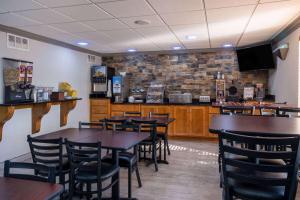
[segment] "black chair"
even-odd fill
[[[7,159],[4,163],[4,177],[15,178],[20,179],[37,181],[44,182],[55,183],[55,167],[49,167],[44,165],[32,163],[16,162],[12,162],[8,160]],[[37,171],[41,171],[45,172],[45,176],[33,174]],[[18,172],[19,173],[13,172],[12,171],[13,169],[24,170],[24,173]],[[33,173],[31,174],[28,173],[27,170],[33,170]]]
[[[124,111],[123,116],[128,117],[141,117],[142,115],[142,113],[140,112],[125,112]]]
[[[162,125],[157,126],[158,129],[161,128],[163,129],[162,133],[159,129],[157,132],[157,136],[161,138],[164,142],[164,155],[166,155],[166,148],[168,152],[168,156],[169,155],[171,154],[169,146],[168,135],[168,125],[166,124]],[[152,117],[156,117],[167,118],[167,119],[169,118],[169,114],[167,113],[159,113],[149,112],[149,116],[150,118]]]
[[[297,186],[297,171],[299,163],[299,137],[265,137],[259,134],[253,135],[244,135],[223,131],[219,134],[219,138],[222,166],[224,200],[231,200],[235,197],[241,199],[287,200],[291,200],[295,198]],[[261,145],[272,146],[282,145],[291,147],[285,150],[267,150],[259,148]],[[239,145],[234,145],[228,144],[228,140],[238,143],[247,143],[249,148],[243,148]],[[284,162],[284,160],[288,160],[290,162]]]
[[[138,125],[139,129],[139,132],[145,132],[149,133],[149,138],[145,140],[140,143],[138,148],[139,154],[139,159],[151,160],[154,163],[155,167],[155,171],[158,171],[157,152],[158,149],[160,153],[161,151],[161,138],[157,137],[157,127],[156,120],[132,120],[132,123]],[[151,153],[151,159],[148,159],[146,155],[148,152]],[[143,152],[143,158],[141,155]]]
[[[45,165],[49,167],[55,167],[55,176],[59,176],[59,183],[65,186],[65,184],[69,181],[67,181],[65,176],[69,174],[70,170],[70,167],[69,162],[67,157],[63,155],[63,140],[62,138],[54,139],[38,139],[34,138],[29,135],[27,137],[32,157],[33,163],[37,164],[41,164]],[[36,174],[46,175],[45,171],[36,170]]]
[[[278,108],[277,111],[276,115],[279,117],[297,118],[299,117],[300,110],[296,108],[289,108],[285,107],[287,108],[281,107],[283,108]]]
[[[127,152],[120,152],[119,155],[119,166],[128,169],[128,198],[132,198],[132,173],[135,171],[139,187],[142,187],[142,184],[139,172],[138,165],[137,151],[137,147],[138,146],[134,147],[133,152],[125,151]],[[138,131],[138,126],[131,124],[126,124],[124,120],[122,124],[119,124],[122,122],[113,120],[113,122],[111,120],[107,120],[107,123],[116,123],[118,124],[118,130],[116,125],[112,126],[113,125],[109,125],[109,128],[114,128],[114,130],[125,131]],[[112,156],[113,155],[109,154],[102,159],[103,162],[112,163]]]
[[[101,199],[102,195],[102,192],[112,187],[113,185],[118,184],[119,180],[112,181],[106,186],[104,188],[102,182],[111,179],[115,174],[119,172],[119,167],[115,165],[101,162],[101,142],[93,143],[84,143],[74,142],[67,140],[65,141],[69,160],[70,160],[70,169],[71,167],[70,176],[70,191],[69,200],[76,194],[85,195],[87,199],[90,199],[93,194],[97,194],[97,199]],[[92,190],[92,184],[96,184],[96,190]],[[86,185],[86,190],[83,189],[82,185]],[[96,156],[89,156],[94,155]]]
[[[253,106],[220,106],[220,114],[225,115],[253,115],[255,107]]]
[[[111,130],[115,131],[120,130],[120,131],[124,130],[123,124],[124,125],[126,123],[126,119],[112,119],[104,118],[106,119],[102,120],[103,124],[105,130]]]
[[[79,129],[86,128],[97,128],[104,129],[104,127],[103,122],[83,122],[79,121]]]

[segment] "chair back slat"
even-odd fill
[[[128,117],[141,117],[142,115],[142,113],[140,112],[133,112],[129,111],[131,112],[128,111],[126,112],[125,113],[124,111],[123,116]]]
[[[244,184],[253,184],[262,187],[275,187],[280,186],[284,187],[284,191],[285,199],[289,199],[295,194],[297,182],[297,171],[299,163],[299,137],[265,137],[263,134],[249,135],[249,133],[234,133],[226,131],[221,131],[219,135],[219,144],[224,187],[227,192],[230,188],[231,180]],[[269,149],[262,148],[262,146],[283,146],[286,148],[267,148]]]
[[[150,138],[151,136],[152,141],[155,141],[157,137],[157,125],[156,120],[134,120],[130,121],[134,124],[135,124],[139,127],[138,132],[145,132],[150,133]]]
[[[55,167],[49,167],[44,165],[32,163],[16,162],[11,162],[7,160],[4,164],[4,177],[7,177],[20,179],[37,181],[53,183],[55,183]],[[13,169],[24,170],[32,170],[33,172],[32,174],[28,174],[28,172],[20,173],[21,172],[16,173],[12,172]],[[36,171],[43,171],[46,176],[36,175],[33,173]]]
[[[83,143],[66,140],[66,142],[65,140],[69,160],[70,162],[71,167],[71,171],[77,169],[79,169],[78,170],[87,168],[86,163],[91,162],[95,162],[97,167],[100,171],[97,170],[100,176],[101,168],[101,142],[91,143]]]
[[[61,171],[63,166],[63,140],[62,138],[52,139],[38,139],[34,138],[29,135],[28,134],[27,141],[28,141],[32,157],[33,162],[37,164],[46,164],[44,165],[50,164],[57,167],[59,171]]]
[[[85,122],[79,121],[79,129],[86,128],[97,128],[104,129],[104,127],[103,122]]]
[[[220,114],[225,115],[253,115],[255,108],[254,106],[220,106]]]
[[[123,126],[126,122],[126,119],[109,119],[107,118],[103,120],[104,124],[104,128],[107,130],[120,131],[124,130]]]

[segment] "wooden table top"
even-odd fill
[[[0,199],[3,200],[45,200],[50,199],[58,195],[63,192],[63,186],[58,184],[54,184],[36,181],[25,180],[12,178],[8,178],[0,177]]]
[[[123,120],[123,119],[128,121],[135,120],[140,120],[147,121],[156,120],[156,123],[159,124],[163,124],[167,125],[173,122],[174,120],[175,122],[175,118],[158,117],[139,117],[123,116],[115,116],[111,117],[111,119],[122,120]]]
[[[291,136],[300,135],[300,118],[291,118],[279,117],[257,116],[239,116],[221,115],[217,116],[213,116],[211,123],[209,127],[210,132],[217,133],[223,130],[239,132],[245,132],[251,134],[259,133],[263,133],[271,136]]]
[[[149,133],[145,133],[129,132],[119,131],[103,130],[95,128],[84,128],[80,129],[76,128],[70,128],[50,133],[36,137],[36,138],[41,139],[45,139],[62,138],[77,142],[85,142],[90,143],[94,142],[101,141],[102,147],[105,148],[119,150],[128,150],[149,137]]]

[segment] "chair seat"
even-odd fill
[[[97,164],[96,162],[92,162],[85,165],[85,168],[78,170],[75,175],[75,179],[80,181],[87,182],[97,182]],[[101,180],[104,180],[109,178],[119,171],[119,167],[118,166],[107,163],[101,163]]]
[[[146,139],[141,142],[140,145],[151,145],[152,143],[153,142],[151,137],[150,137]],[[159,137],[157,137],[155,141],[156,142],[158,142],[162,139]]]
[[[284,187],[280,186],[274,187],[264,187],[252,184],[244,183],[240,183],[236,182],[234,183],[230,183],[231,189],[234,193],[235,194],[239,196],[237,197],[242,197],[247,199],[260,200],[262,199],[267,200],[282,200],[284,197]]]
[[[284,197],[285,188],[282,186],[273,186],[275,187],[269,186],[267,187],[265,186],[242,182],[236,181],[229,178],[228,185],[229,183],[230,190],[232,190],[234,194],[238,196],[246,199],[261,200],[261,199],[268,200],[282,200]],[[260,164],[269,165],[267,164],[278,165],[285,165],[285,161],[278,159],[269,160],[271,159],[261,159],[259,160]],[[255,176],[268,176],[266,177],[274,176],[271,178],[285,178],[287,174],[281,173],[283,174],[276,173],[276,177],[272,174],[268,174],[263,172],[255,172],[260,174],[256,174]],[[247,159],[243,158],[237,158],[237,159],[245,161]],[[234,170],[234,168],[230,167],[229,171]]]
[[[157,132],[157,137],[162,138],[162,139],[166,138],[166,133],[164,132]]]
[[[70,164],[68,160],[68,158],[64,157],[63,156],[62,169],[63,173],[65,173],[69,172],[70,168]],[[56,171],[55,169],[55,175],[58,176],[59,174],[59,168],[60,168],[59,164],[53,164],[49,163],[51,164],[45,164],[46,166],[51,167],[55,167]],[[42,171],[38,171],[38,174],[43,175],[47,175],[48,173],[49,172]]]
[[[123,167],[127,167],[131,165],[131,166],[135,163],[137,162],[137,156],[132,153],[128,152],[120,152],[119,155],[119,166]],[[107,154],[109,155],[104,156],[102,160],[104,162],[112,164],[113,160],[112,159],[112,154]]]

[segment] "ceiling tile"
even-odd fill
[[[48,7],[53,7],[70,6],[75,5],[90,4],[91,2],[87,0],[35,0],[35,1],[39,2],[44,5]]]
[[[76,6],[66,7],[56,8],[55,10],[71,17],[76,20],[81,21],[88,20],[107,19],[112,18],[112,17],[102,10],[96,6],[94,5],[79,5],[81,6]]]
[[[97,31],[91,31],[93,32],[88,32],[76,33],[78,34],[75,34],[83,40],[89,40],[94,41],[101,44],[107,44],[113,39],[109,37],[109,36],[102,32]]]
[[[204,46],[209,46],[209,43],[208,32],[205,24],[194,24],[192,25],[183,25],[171,26],[171,28],[179,39],[184,45],[191,45],[198,44]],[[197,36],[196,37],[196,39],[190,40],[186,37],[189,35]]]
[[[235,46],[239,38],[243,32],[248,22],[255,7],[254,5],[250,5],[252,6],[247,6],[227,8],[208,10],[207,15],[209,30],[211,41],[212,47],[219,47],[226,43],[233,43]],[[220,44],[220,40],[221,42],[223,44]]]
[[[141,34],[147,39],[159,46],[163,46],[167,45],[170,46],[173,44],[178,44],[179,42],[173,33],[166,27],[149,27],[147,28],[143,27],[145,28],[134,29]]]
[[[5,26],[17,27],[33,25],[37,25],[42,24],[38,22],[33,20],[28,19],[14,13],[6,13],[4,14],[0,14],[0,24],[7,25]]]
[[[20,28],[23,30],[36,34],[48,37],[55,39],[59,36],[63,34],[65,34],[65,32],[63,32],[49,25],[40,25],[38,26],[27,26]]]
[[[197,10],[201,10],[203,9],[203,5],[201,0],[160,0],[149,0],[150,4],[160,13],[176,12],[189,11]]]
[[[18,14],[40,22],[48,24],[51,23],[56,23],[71,22],[72,20],[72,18],[66,16],[56,12],[49,9],[41,9],[37,10],[32,10],[19,12]]]
[[[52,26],[71,33],[76,33],[85,32],[94,31],[93,29],[89,27],[84,25],[84,24],[77,22],[73,22],[69,23],[65,23],[57,24],[53,24]]]
[[[253,5],[257,4],[259,0],[205,0],[205,4],[207,9],[220,8],[234,7],[238,6]]]
[[[108,12],[117,17],[127,17],[138,16],[151,15],[155,14],[153,10],[145,1],[146,0],[126,0],[122,1],[118,1],[103,3],[97,4],[101,7]]]
[[[239,47],[244,46],[251,45],[256,43],[263,42],[270,40],[270,35],[271,35],[277,30],[274,30],[270,29],[270,30],[262,32],[260,32],[246,33],[242,38],[238,45]]]
[[[126,42],[133,41],[138,38],[140,38],[140,36],[135,32],[129,29],[125,29],[121,31],[117,30],[107,31],[101,31],[104,33],[107,35],[108,35],[112,38],[112,42],[116,42],[115,43],[124,41]]]
[[[189,12],[183,12],[175,13],[161,14],[162,17],[168,25],[177,25],[194,24],[205,23],[205,15],[204,11],[191,11]]]
[[[166,25],[164,23],[159,16],[155,15],[150,15],[152,16],[142,16],[138,17],[120,18],[121,22],[122,21],[132,28],[149,27],[162,26]],[[141,25],[136,24],[135,21],[137,20],[143,20],[147,22],[149,22],[149,24]]]
[[[286,25],[299,14],[300,10],[300,0],[291,0],[289,1],[285,1],[270,3],[263,4],[259,4],[242,38],[241,42],[245,41],[249,41],[248,37],[253,37],[253,43],[258,42],[254,39],[260,34],[269,33],[269,39],[277,32]]]
[[[1,0],[0,3],[0,7],[2,10],[9,11],[16,11],[23,10],[36,9],[43,8],[43,6],[31,0]]]
[[[127,26],[120,22],[116,19],[109,19],[105,20],[100,20],[86,21],[82,22],[92,27],[97,30],[115,30],[128,28]]]

